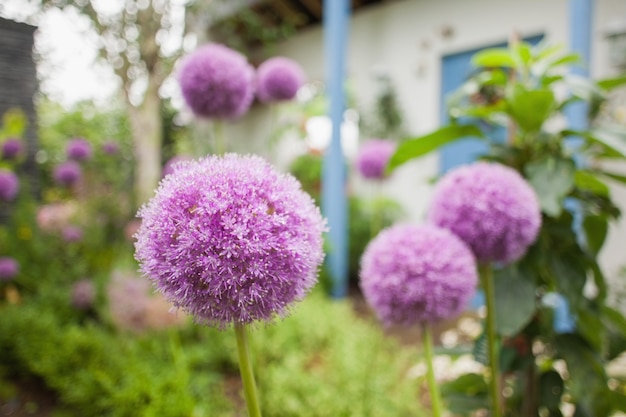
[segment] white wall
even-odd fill
[[[376,85],[373,75],[376,70],[387,70],[396,88],[407,127],[411,133],[418,134],[434,129],[439,125],[441,60],[445,55],[505,42],[514,32],[523,37],[544,34],[550,43],[567,46],[569,37],[569,0],[395,0],[357,12],[351,19],[347,63],[347,72],[357,98],[363,106],[369,107],[374,97]],[[402,203],[410,215],[408,220],[414,222],[421,221],[428,202],[431,188],[427,182],[438,173],[438,159],[436,155],[430,155],[400,168],[390,180],[385,193]],[[626,0],[595,0],[595,12],[593,20],[591,77],[605,77],[615,73],[608,63],[608,46],[603,34],[604,29],[615,20],[626,21]],[[324,80],[323,34],[321,26],[301,32],[280,46],[277,53],[292,57],[305,67],[311,79]],[[621,265],[626,264],[626,251],[624,247],[626,232],[626,222],[621,222],[618,226],[611,229],[608,246],[602,254],[601,260],[610,275]],[[361,193],[371,192],[369,187],[354,174],[352,188]],[[619,188],[615,192],[621,206],[626,213],[626,190]]]

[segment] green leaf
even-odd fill
[[[611,179],[626,185],[626,176],[603,170],[598,170],[594,172],[596,172]]]
[[[577,328],[580,333],[591,346],[597,351],[602,351],[603,337],[604,335],[602,322],[596,311],[589,310],[588,308],[580,308],[576,310],[576,322]]]
[[[487,394],[487,385],[483,376],[479,374],[471,373],[461,375],[457,379],[441,384],[441,394],[444,399],[447,408],[452,412],[464,414],[472,410],[483,408],[487,408],[489,405]]]
[[[595,83],[602,89],[608,91],[621,86],[626,85],[626,74],[625,74],[618,77],[600,80]]]
[[[569,74],[563,78],[563,81],[571,93],[573,95],[585,101],[589,102],[600,99],[603,99],[605,95],[602,89],[599,88],[596,83],[589,79],[578,75]]]
[[[583,227],[585,234],[585,241],[587,249],[595,256],[597,256],[605,241],[608,231],[608,222],[606,216],[591,215],[584,217],[583,223]]]
[[[476,53],[472,58],[472,65],[479,67],[515,67],[516,62],[510,50],[506,48],[489,48]]]
[[[564,392],[564,382],[560,375],[557,371],[551,369],[541,374],[539,378],[539,404],[549,409],[558,409],[561,404],[561,398]]]
[[[528,90],[521,83],[516,83],[507,93],[508,112],[522,130],[529,132],[535,132],[539,131],[544,122],[549,118],[556,107],[556,102],[554,94],[551,89],[544,89]]]
[[[524,275],[520,268],[516,266],[508,266],[508,267],[494,271],[495,300],[496,320],[496,329],[499,334],[505,337],[509,337],[518,333],[531,319],[535,311],[535,287],[531,278]]]
[[[594,173],[588,171],[580,170],[575,171],[574,181],[576,186],[577,187],[582,190],[591,192],[598,195],[605,197],[609,197],[610,193],[609,187],[604,183],[598,179]]]
[[[554,256],[550,258],[550,264],[554,277],[555,283],[557,287],[557,291],[567,298],[571,306],[575,307],[580,303],[583,298],[583,289],[585,285],[587,277],[582,258],[576,254],[570,254],[570,256]]]
[[[626,396],[622,393],[615,391],[610,391],[609,399],[613,409],[618,411],[625,412],[626,412]]]
[[[402,164],[410,160],[424,155],[444,145],[455,141],[465,137],[484,137],[479,128],[473,125],[458,125],[454,124],[446,126],[426,135],[414,138],[408,139],[401,143],[395,153],[391,157],[387,167],[387,172],[389,173]]]
[[[557,217],[562,211],[562,200],[572,189],[574,185],[574,180],[575,166],[573,161],[566,159],[544,158],[537,161],[532,162],[526,165],[525,170],[526,177],[538,196],[541,208],[546,215]]]
[[[605,127],[601,128],[597,128],[590,131],[585,135],[582,135],[593,142],[600,143],[614,151],[619,153],[622,157],[626,158],[626,132],[623,128],[615,127]]]

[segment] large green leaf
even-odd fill
[[[476,53],[472,58],[472,65],[479,67],[515,67],[516,62],[513,55],[509,49],[505,48],[489,48]]]
[[[574,180],[576,187],[582,190],[591,192],[600,196],[609,197],[610,193],[609,187],[606,184],[599,180],[595,174],[591,172],[582,170],[577,170],[575,173]]]
[[[553,409],[558,409],[561,404],[561,398],[564,392],[564,382],[560,375],[557,371],[551,369],[541,374],[539,378],[539,391],[540,405],[552,410]]]
[[[604,97],[604,91],[593,81],[585,77],[568,73],[563,79],[564,84],[566,85],[571,94],[585,101],[590,102],[594,100],[603,99]]]
[[[612,89],[626,85],[626,74],[613,78],[610,78],[597,81],[597,85],[601,88],[608,91],[612,90]]]
[[[400,165],[410,160],[424,155],[444,145],[455,141],[465,137],[484,137],[479,128],[473,125],[459,125],[453,124],[441,128],[424,136],[409,139],[401,143],[390,159],[387,168],[388,173],[392,171]]]
[[[487,408],[489,405],[487,394],[487,386],[483,375],[472,373],[468,373],[462,375],[456,379],[442,384],[441,387],[441,393],[446,405],[447,409],[452,412],[464,414],[476,409]]]
[[[589,215],[584,218],[583,223],[583,227],[585,234],[585,241],[587,249],[595,256],[598,254],[604,243],[608,232],[608,221],[605,216],[593,215]]]
[[[587,277],[586,270],[582,258],[582,254],[568,253],[568,256],[552,256],[550,259],[550,265],[553,275],[554,281],[557,287],[557,291],[567,298],[570,303],[576,306],[583,300],[583,289],[585,285]]]
[[[560,159],[547,157],[527,164],[525,168],[525,173],[529,182],[534,189],[538,197],[542,211],[547,215],[555,217],[559,216],[562,211],[562,200],[572,189],[574,185],[574,180],[575,166],[573,161],[566,159]]]
[[[524,275],[522,270],[516,266],[507,266],[509,267],[494,271],[496,326],[497,332],[504,337],[512,336],[518,333],[531,319],[535,311],[535,287],[531,278]]]
[[[515,121],[520,128],[527,132],[535,132],[539,131],[544,122],[551,116],[556,107],[556,102],[554,94],[551,89],[540,89],[530,90],[520,83],[516,83],[512,88],[507,91],[507,97],[508,113]]]
[[[602,344],[603,346],[605,332],[604,331],[602,322],[596,311],[592,311],[587,308],[580,308],[576,310],[576,325],[579,332],[592,347],[597,351],[602,351]]]

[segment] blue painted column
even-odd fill
[[[322,177],[322,212],[327,219],[329,227],[326,264],[325,266],[332,280],[331,296],[338,298],[346,297],[348,289],[348,209],[346,191],[346,168],[341,143],[341,125],[345,108],[345,99],[344,86],[348,28],[348,24],[350,12],[350,4],[348,0],[324,0],[323,7],[325,60],[326,64],[326,91],[330,106],[328,115],[332,122],[332,138],[329,146],[324,155]]]
[[[571,74],[588,77],[591,60],[591,41],[594,0],[569,0],[569,37],[570,51],[578,54],[581,59],[581,66],[572,67]],[[558,303],[555,309],[554,322],[554,328],[557,333],[568,333],[575,330],[575,321],[572,316],[567,300],[563,296],[558,295]],[[569,128],[576,130],[585,130],[588,126],[588,104],[584,102],[577,102],[569,105],[565,110]],[[574,228],[581,238],[582,218],[581,207],[572,200],[566,200],[565,205],[574,217]],[[579,138],[571,137],[567,139],[569,146],[575,149],[581,142]],[[575,158],[578,165],[582,165],[586,162],[581,158]]]

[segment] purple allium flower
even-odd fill
[[[13,200],[16,196],[19,190],[19,180],[17,176],[12,172],[7,170],[0,170],[0,200],[8,202]]]
[[[19,264],[14,258],[10,257],[0,257],[0,281],[9,281],[13,279],[18,274],[19,270]]]
[[[72,138],[67,144],[66,148],[66,152],[67,158],[72,160],[79,161],[84,161],[90,159],[92,154],[92,148],[90,143],[86,139],[82,138]]]
[[[76,308],[80,310],[85,310],[91,307],[95,300],[96,293],[96,289],[94,284],[91,280],[87,279],[83,279],[74,283],[72,287],[71,295],[71,299],[72,305]]]
[[[107,140],[107,141],[103,143],[102,148],[103,152],[108,155],[114,155],[118,153],[119,153],[119,145],[116,141],[112,140]]]
[[[396,143],[389,140],[377,139],[373,139],[364,143],[361,147],[356,159],[357,167],[360,173],[364,178],[381,180],[385,178],[385,171],[389,160],[396,150]]]
[[[176,155],[178,156],[174,156],[167,161],[164,166],[162,171],[162,175],[163,177],[173,172],[179,162],[185,161],[191,159],[191,157],[184,155]]]
[[[82,176],[82,170],[79,164],[74,161],[67,161],[62,163],[55,167],[53,175],[55,181],[59,184],[65,186],[71,186],[78,182]]]
[[[194,316],[198,321],[224,328],[234,323],[249,323],[259,320],[271,321],[275,316],[285,316],[292,302],[302,299],[316,282],[318,269],[323,258],[322,239],[325,223],[313,201],[292,175],[280,173],[260,157],[228,154],[223,157],[213,156],[194,161],[181,162],[175,171],[162,180],[155,196],[138,213],[142,223],[136,235],[136,256],[142,271],[173,304]]]
[[[261,101],[266,102],[289,100],[293,99],[305,80],[305,73],[299,64],[291,59],[284,57],[274,57],[263,62],[257,69],[257,96]]]
[[[478,279],[475,259],[469,248],[458,238],[447,230],[431,225],[396,225],[384,230],[369,243],[361,259],[360,286],[367,301],[385,325],[408,325],[428,323],[435,323],[443,319],[452,318],[463,310],[474,293]]]
[[[536,195],[531,187],[518,172],[506,166],[494,163],[478,162],[473,164],[460,167],[448,173],[440,180],[435,189],[428,216],[431,222],[452,231],[470,246],[479,262],[495,262],[508,263],[516,261],[524,255],[527,249],[537,238],[541,224],[541,211]]]
[[[8,138],[2,145],[1,151],[2,159],[7,160],[14,160],[22,153],[24,148],[23,143],[20,139],[14,138]]]
[[[64,241],[68,243],[72,243],[81,241],[83,237],[83,233],[82,229],[76,226],[69,225],[62,230],[62,236]]]
[[[254,70],[243,55],[225,46],[217,44],[209,44],[199,48],[184,60],[179,75],[179,81],[184,99],[193,112],[199,117],[226,119],[239,117],[247,111],[252,102],[254,95]]]

